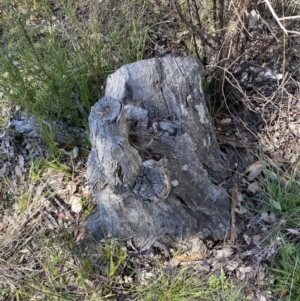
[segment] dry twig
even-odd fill
[[[291,33],[300,35],[300,32],[296,31],[292,31],[288,30],[282,25],[281,21],[291,19],[295,19],[300,18],[300,16],[291,16],[279,18],[275,12],[272,6],[269,1],[270,0],[264,0],[273,16],[280,27],[284,32],[287,36],[289,32],[290,33]]]

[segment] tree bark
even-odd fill
[[[89,218],[87,225],[92,234],[97,240],[109,235],[121,239],[131,239],[134,245],[141,249],[148,249],[154,244],[161,243],[168,246],[173,246],[185,239],[196,236],[204,240],[208,239],[217,240],[224,239],[228,231],[230,215],[230,199],[227,191],[218,185],[230,177],[231,173],[226,156],[220,150],[212,127],[203,92],[201,75],[203,70],[201,63],[196,58],[186,57],[169,57],[155,58],[123,66],[107,78],[105,95],[92,109],[89,119],[92,148],[89,158],[87,176],[99,210]]]

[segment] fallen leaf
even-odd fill
[[[230,124],[231,122],[231,118],[224,118],[226,119],[222,119],[220,122],[221,124],[226,125]]]
[[[241,215],[245,214],[247,211],[247,209],[243,206],[241,204],[237,204],[235,208],[235,212],[236,212]]]
[[[254,180],[263,170],[263,164],[259,161],[256,162],[248,166],[244,173],[245,175],[248,174],[247,178],[249,182],[250,181]]]
[[[287,232],[291,234],[300,235],[300,231],[297,229],[291,229],[290,228],[286,229]]]
[[[66,189],[71,193],[69,194],[74,194],[76,192],[77,188],[76,184],[72,181],[71,181],[67,183]]]
[[[253,194],[254,194],[260,189],[260,185],[259,183],[255,181],[255,182],[252,183],[248,185],[248,190]]]
[[[91,192],[89,187],[88,185],[81,188],[81,196],[84,198],[89,198],[91,196]]]
[[[242,215],[243,213],[244,215],[247,211],[247,209],[241,204],[243,201],[243,194],[241,192],[237,192],[236,198],[237,202],[235,208],[235,212],[236,212]]]
[[[264,172],[268,178],[274,181],[278,180],[278,176],[273,172],[268,170],[265,170]]]
[[[278,294],[280,298],[283,297],[287,296],[288,292],[288,291],[284,289],[280,291],[279,290]]]
[[[253,9],[250,13],[249,16],[249,28],[254,28],[257,22],[260,18],[260,16],[257,12],[257,11]]]
[[[220,250],[217,250],[216,253],[215,258],[219,259],[226,258],[232,255],[233,254],[233,250],[231,248],[227,247],[224,248]]]
[[[266,275],[263,269],[261,268],[260,267],[257,277],[258,284],[262,286],[265,285],[265,284],[264,280]]]
[[[203,262],[194,264],[193,268],[194,270],[195,271],[199,273],[208,272],[206,273],[210,272],[210,267],[207,261],[201,261]]]
[[[254,235],[252,238],[253,243],[257,246],[260,244],[261,239],[261,235]]]
[[[228,271],[232,271],[236,270],[239,264],[238,262],[234,261],[230,261],[226,263],[226,266],[225,266]]]
[[[178,255],[173,257],[175,258],[175,259],[180,262],[186,262],[190,261],[189,257],[188,256]]]
[[[189,31],[187,30],[185,31],[183,31],[175,33],[176,38],[179,39],[180,39],[184,36],[188,35],[189,33]]]
[[[78,214],[82,209],[82,201],[81,197],[76,195],[72,195],[69,200],[68,203],[71,207],[71,209],[73,212]]]
[[[197,261],[201,259],[203,259],[203,255],[198,254],[194,254],[189,256],[180,255],[174,256],[174,258],[181,262],[186,262]]]
[[[252,267],[248,266],[249,267],[241,266],[242,267],[238,268],[237,273],[237,278],[240,280],[244,280],[246,276],[246,274],[247,274],[252,271]]]
[[[252,271],[252,267],[248,266],[247,267],[243,266],[239,268],[239,271],[246,274],[247,273],[251,272]]]
[[[275,222],[276,222],[276,216],[274,212],[271,212],[269,215],[267,212],[263,212],[261,215],[262,220],[267,223],[272,224]]]
[[[17,164],[15,167],[15,173],[18,178],[21,178],[22,176],[22,170]]]
[[[251,237],[246,234],[243,235],[245,241],[247,244],[248,245],[252,244],[251,243]]]
[[[23,156],[22,155],[18,155],[18,162],[19,166],[23,172],[24,169],[24,161],[25,161]]]
[[[75,146],[72,151],[71,153],[71,157],[74,159],[76,159],[78,157],[79,151],[78,147]]]
[[[94,282],[91,281],[87,279],[84,280],[85,283],[88,287],[93,289],[94,288],[95,288]]]
[[[6,164],[5,162],[0,170],[0,177],[4,176],[6,172],[6,169],[9,164],[7,161]]]
[[[181,261],[174,257],[170,260],[169,265],[172,267],[178,267],[181,262]]]
[[[269,215],[269,223],[271,224],[275,223],[277,218],[274,212],[271,212]]]
[[[80,240],[84,239],[85,235],[86,234],[82,231],[78,233],[75,235],[75,243],[79,242]]]
[[[242,202],[243,200],[243,194],[242,193],[238,191],[237,194],[237,200],[238,202]]]

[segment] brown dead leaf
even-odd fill
[[[77,188],[76,184],[72,181],[71,181],[67,184],[66,188],[69,192],[69,193],[73,195],[76,191],[77,189]]]
[[[232,255],[233,253],[233,252],[232,248],[228,247],[226,247],[224,248],[216,251],[215,258],[219,259],[226,258]]]
[[[243,266],[242,266],[238,268],[237,272],[237,276],[239,280],[244,280],[246,276],[246,274],[250,273],[252,271],[252,267],[248,266],[247,267]]]
[[[206,273],[210,272],[210,266],[207,261],[200,261],[202,262],[198,262],[193,265],[194,272],[195,271],[199,273],[201,273],[206,272]]]
[[[259,269],[257,277],[258,285],[262,286],[265,285],[265,281],[264,281],[266,274],[263,268],[261,266],[260,269]]]
[[[225,267],[228,271],[232,271],[236,270],[239,265],[239,263],[235,261],[230,261],[228,262],[227,262]]]
[[[88,287],[94,289],[95,287],[94,282],[91,281],[87,279],[84,280],[86,281],[84,281]]]
[[[259,301],[267,301],[266,297],[262,295],[261,295],[259,299]]]
[[[0,167],[0,177],[4,176],[6,173],[7,166],[11,165],[7,162],[5,162],[2,167],[1,169]]]
[[[230,118],[225,118],[223,119],[219,122],[223,125],[227,125],[231,123],[232,119]]]
[[[15,168],[15,173],[18,178],[21,178],[22,176],[22,169],[18,166],[20,165],[16,165]]]
[[[249,182],[250,181],[254,180],[263,170],[263,164],[259,161],[256,162],[248,166],[246,170],[244,172],[245,175],[248,174],[247,178]]]
[[[261,215],[262,220],[267,223],[271,224],[275,223],[277,218],[276,217],[275,213],[273,212],[272,211],[269,215],[267,212],[263,212]]]
[[[243,195],[242,193],[238,191],[236,196],[237,202],[235,208],[235,212],[236,212],[241,215],[246,213],[247,211],[247,209],[242,205],[243,201]]]
[[[180,255],[174,256],[175,259],[181,262],[186,262],[197,261],[204,258],[203,257],[203,256],[199,254],[195,254],[188,256],[189,255],[184,256],[186,255]]]
[[[24,163],[25,161],[23,156],[22,155],[18,155],[18,164],[22,171],[24,170]]]
[[[181,261],[174,257],[170,260],[169,264],[171,268],[172,267],[176,267],[180,265],[179,264],[181,263]]]
[[[235,208],[235,212],[236,212],[241,215],[245,214],[247,211],[247,209],[243,206],[240,204],[238,202]]]
[[[252,238],[253,243],[257,246],[260,244],[261,239],[261,235],[254,235]]]
[[[280,298],[283,297],[287,296],[288,292],[288,290],[284,289],[280,291],[279,290],[278,294]]]
[[[80,231],[76,233],[75,236],[75,243],[76,243],[80,241],[86,237],[84,236],[86,236],[84,231]]]
[[[186,36],[190,33],[189,32],[188,30],[184,31],[178,32],[175,33],[175,37],[178,39],[182,39],[182,37]]]
[[[256,181],[254,182],[249,184],[248,186],[248,190],[253,194],[255,194],[260,188],[260,184]]]
[[[80,196],[76,195],[72,195],[69,200],[68,203],[71,207],[71,209],[73,212],[78,214],[82,209],[82,200]]]
[[[89,198],[91,196],[91,192],[89,187],[88,185],[83,187],[82,186],[81,192],[81,196],[84,198]]]
[[[245,241],[247,244],[248,245],[252,244],[251,243],[251,237],[246,234],[243,235]]]

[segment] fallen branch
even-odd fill
[[[300,35],[300,32],[296,31],[290,31],[285,28],[281,22],[281,21],[291,19],[295,19],[300,18],[300,16],[291,16],[279,18],[275,12],[269,1],[270,0],[264,0],[273,16],[280,27],[284,32],[287,36],[289,32],[290,33],[291,33]]]

